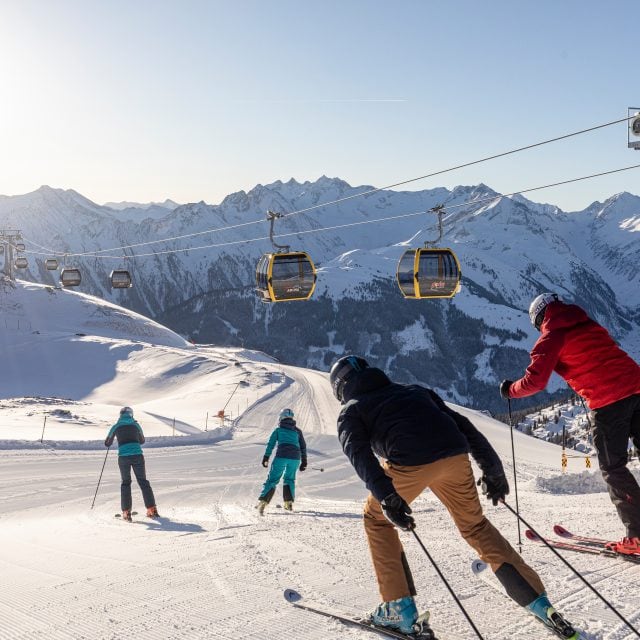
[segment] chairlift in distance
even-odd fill
[[[640,150],[640,108],[629,108],[628,111],[629,120],[628,131],[628,147],[636,150]]]
[[[72,287],[79,286],[82,280],[81,273],[79,269],[75,267],[66,267],[66,257],[65,255],[63,269],[61,270],[60,277],[60,282],[63,287]]]
[[[132,287],[132,279],[129,271],[125,269],[113,269],[110,275],[110,283],[112,288],[117,289],[128,288]]]
[[[49,258],[45,260],[45,268],[48,270],[57,270],[59,265],[58,260],[55,258]]]
[[[116,289],[123,289],[133,287],[132,278],[130,272],[126,267],[127,257],[125,253],[124,260],[124,266],[112,270],[109,279],[111,288]]]
[[[279,245],[273,240],[274,225],[275,219],[282,217],[282,214],[268,211],[267,218],[270,222],[270,240],[276,251],[263,254],[258,261],[256,269],[256,286],[263,302],[278,302],[309,299],[313,294],[316,284],[317,274],[313,261],[307,253],[302,251],[291,252],[289,245]]]
[[[23,257],[17,257],[14,263],[15,268],[20,269],[25,269],[28,267],[28,263],[27,258]]]
[[[444,206],[439,205],[430,210],[438,215],[439,237],[434,241],[427,241],[423,248],[410,249],[404,252],[398,263],[397,272],[397,282],[403,296],[408,299],[450,298],[460,291],[461,269],[456,255],[451,249],[436,246],[443,236],[442,213]]]

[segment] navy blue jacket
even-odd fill
[[[392,383],[382,370],[375,368],[368,368],[356,374],[345,386],[343,396],[346,402],[338,418],[338,434],[343,450],[371,493],[380,501],[395,490],[391,480],[385,473],[375,454],[391,463],[404,466],[418,466],[471,451],[474,458],[485,474],[494,476],[504,473],[501,461],[487,440],[466,417],[450,409],[434,391],[418,385],[404,385]]]

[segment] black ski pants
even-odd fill
[[[119,456],[118,461],[121,477],[121,510],[131,510],[132,505],[131,484],[132,483],[131,474],[132,468],[142,493],[145,506],[148,508],[156,505],[154,495],[150,484],[146,477],[145,464],[144,455],[140,455]]]
[[[595,422],[593,430],[594,444],[597,451],[600,468],[612,501],[624,526],[628,537],[640,537],[640,486],[627,467],[628,457],[628,439],[632,439],[636,447],[640,448],[640,394],[636,394],[594,410]]]

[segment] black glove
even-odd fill
[[[499,389],[501,397],[505,399],[509,399],[510,397],[509,392],[510,388],[513,383],[513,381],[505,379],[501,383]]]
[[[261,463],[264,468],[268,467],[268,463],[269,459],[268,456],[263,456],[262,463]]]
[[[381,503],[384,515],[392,524],[405,531],[409,531],[415,529],[415,519],[409,515],[413,512],[407,503],[398,493],[394,492],[385,497]]]
[[[307,461],[306,459],[302,459],[301,464],[299,468],[299,471],[304,471],[307,467]]]
[[[499,501],[503,501],[505,497],[509,492],[509,486],[506,478],[504,474],[496,476],[487,476],[483,474],[477,483],[481,488],[483,495],[492,501],[493,505],[497,505]]]

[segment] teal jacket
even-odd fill
[[[279,423],[279,425],[272,433],[267,445],[265,453],[265,457],[269,458],[277,442],[276,457],[283,458],[306,461],[307,456],[305,439],[301,431],[296,425],[295,420],[288,418],[283,418]]]
[[[112,426],[105,440],[105,446],[110,447],[116,437],[118,444],[118,456],[124,456],[143,455],[141,444],[145,443],[145,438],[141,427],[135,419],[127,414],[121,416],[116,424]]]

